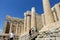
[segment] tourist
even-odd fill
[[[3,36],[3,40],[6,40],[5,36]]]
[[[30,28],[29,32],[30,38],[31,36],[31,30]]]
[[[10,40],[13,40],[14,38],[14,33],[12,31],[10,34]]]

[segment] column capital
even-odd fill
[[[35,12],[35,7],[32,7],[31,11],[34,12]]]
[[[27,11],[27,16],[31,16],[30,11]]]
[[[12,18],[12,17],[7,15],[6,18],[7,22],[9,19],[11,22]]]
[[[27,15],[25,11],[24,14],[25,17]]]
[[[31,16],[30,12],[31,13],[32,12],[28,11],[24,13],[24,16]]]

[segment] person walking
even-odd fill
[[[10,40],[14,40],[14,33],[12,31],[10,34]]]
[[[31,30],[30,28],[29,32],[30,38],[31,36]]]

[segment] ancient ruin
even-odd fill
[[[3,35],[8,36],[9,36],[9,32],[10,33],[13,31],[15,35],[15,39],[13,40],[60,40],[60,3],[55,4],[51,9],[50,5],[49,0],[43,0],[43,4],[44,12],[43,14],[38,14],[35,9],[35,7],[32,7],[31,11],[28,11],[24,12],[24,19],[17,18],[9,16],[6,16],[5,24],[2,36],[5,36]],[[29,34],[29,30],[31,30],[31,37]]]

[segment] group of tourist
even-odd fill
[[[33,28],[29,30],[29,34],[31,38],[31,34],[32,36],[36,30],[37,29]],[[12,31],[10,34],[10,38],[7,40],[14,40],[14,33]],[[5,40],[6,40],[6,37],[4,35],[2,39]]]
[[[10,38],[8,40],[15,40],[14,39],[14,33],[12,31],[10,34]],[[2,40],[7,40],[6,38],[7,37],[3,36]]]

